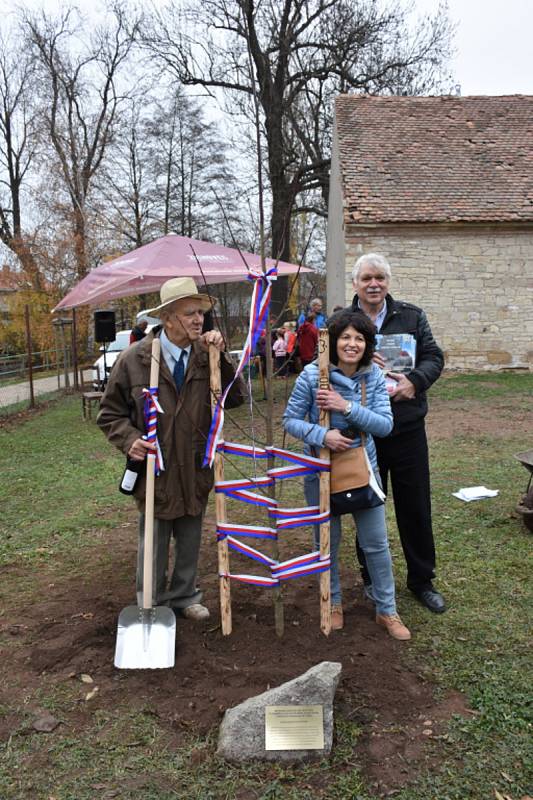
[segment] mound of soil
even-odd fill
[[[357,742],[355,756],[377,788],[384,792],[402,785],[413,774],[415,765],[429,759],[431,739],[437,737],[452,714],[466,710],[461,696],[455,694],[436,704],[432,688],[417,671],[406,666],[402,657],[408,644],[395,642],[375,624],[372,605],[362,599],[361,585],[356,585],[353,573],[345,571],[345,629],[326,638],[320,633],[318,583],[313,577],[290,582],[284,586],[285,632],[282,640],[275,635],[271,594],[269,590],[232,583],[233,633],[223,637],[220,626],[216,556],[212,520],[206,523],[201,562],[202,589],[212,613],[210,621],[198,625],[181,618],[177,620],[176,663],[173,670],[119,671],[113,665],[117,618],[122,608],[134,602],[131,578],[135,570],[136,523],[132,511],[130,525],[103,535],[105,545],[113,554],[113,564],[96,570],[89,565],[83,582],[55,576],[53,584],[42,585],[41,602],[4,615],[1,654],[9,679],[5,690],[13,709],[16,694],[52,684],[74,681],[79,686],[80,702],[67,720],[70,729],[80,731],[89,724],[96,709],[115,708],[123,704],[151,711],[168,730],[173,745],[178,746],[185,731],[202,735],[219,722],[226,708],[293,678],[323,660],[341,661],[343,669],[336,700],[336,712],[362,726],[363,733]],[[0,735],[5,739],[23,722],[8,716],[1,720]],[[90,675],[93,684],[82,683],[81,675]],[[97,687],[89,702],[84,698]],[[241,571],[251,571],[248,563]]]

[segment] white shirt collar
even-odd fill
[[[171,373],[173,372],[175,363],[178,362],[183,351],[185,353],[184,360],[184,367],[186,370],[192,346],[191,344],[184,348],[182,348],[171,342],[168,338],[164,330],[162,330],[160,337],[161,345],[166,363]]]
[[[384,321],[387,311],[387,304],[386,300],[384,300],[382,309],[379,312],[373,321],[376,327],[378,333],[379,332]],[[357,299],[358,308],[370,318],[370,317],[362,308],[358,297]]]

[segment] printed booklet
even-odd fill
[[[376,334],[376,349],[385,360],[384,372],[388,391],[392,390],[396,384],[394,380],[387,376],[387,372],[406,373],[410,371],[414,368],[416,359],[416,341],[413,335],[406,333],[401,333],[397,334]]]

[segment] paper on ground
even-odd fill
[[[456,497],[462,501],[469,502],[476,500],[498,496],[499,490],[491,490],[484,486],[478,486],[476,487],[461,488],[458,492],[451,493]]]

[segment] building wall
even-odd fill
[[[326,269],[327,309],[330,313],[334,307],[344,303],[344,285],[345,253],[343,219],[343,200],[341,182],[338,141],[335,123],[332,148],[327,236]]]
[[[343,241],[345,254],[344,299],[347,304],[352,297],[351,271],[355,260],[364,252],[378,252],[387,256],[392,268],[391,294],[398,299],[404,299],[424,307],[436,339],[445,352],[447,367],[463,369],[533,368],[533,226],[529,230],[500,226],[447,225],[443,226],[414,226],[367,228],[350,226]]]

